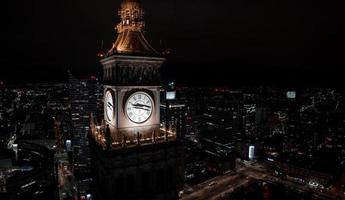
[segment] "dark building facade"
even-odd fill
[[[54,153],[49,149],[41,145],[33,143],[29,141],[16,141],[18,142],[14,152],[9,151],[11,150],[0,149],[0,199],[18,200],[31,199],[43,200],[46,199],[56,199],[58,195],[56,184],[56,177],[54,171]],[[9,155],[4,156],[5,153]]]
[[[236,144],[242,133],[242,118],[243,92],[236,91],[220,88],[216,88],[210,91],[210,95],[204,97],[204,108],[200,120],[201,121],[200,128],[200,141],[207,156],[207,164],[212,171],[218,172],[222,173],[231,170],[235,169]]]
[[[167,94],[168,94],[168,96],[170,91],[164,91],[161,94],[162,103],[160,107],[160,113],[161,111],[160,118],[161,124],[165,129],[173,131],[179,134],[180,137],[184,137],[186,133],[186,117],[187,113],[186,106],[185,102],[180,100],[179,98],[176,98],[176,91],[172,92],[175,93],[175,98],[171,99],[167,98]]]
[[[118,36],[112,48],[101,61],[104,71],[104,119],[100,125],[92,119],[90,125],[90,146],[92,161],[92,173],[96,199],[104,200],[117,199],[178,199],[178,193],[183,187],[184,172],[183,167],[183,143],[176,131],[161,126],[160,117],[160,74],[161,66],[165,60],[150,45],[146,40],[143,34],[145,24],[143,20],[144,12],[140,2],[135,0],[123,0],[119,12],[122,21],[117,25]]]
[[[89,173],[90,165],[90,157],[88,136],[89,130],[90,117],[91,113],[95,114],[97,111],[97,98],[95,94],[97,94],[96,80],[92,79],[93,78],[88,79],[80,80],[75,77],[69,72],[68,74],[69,78],[69,90],[71,109],[72,132],[73,140],[72,144],[74,151],[74,168],[76,173]]]
[[[149,200],[172,199],[178,199],[178,191],[182,189],[184,173],[183,164],[183,147],[178,140],[173,142],[156,144],[133,148],[110,151],[105,151],[98,147],[98,143],[91,142],[93,178],[96,198],[104,200],[117,199],[145,199]]]

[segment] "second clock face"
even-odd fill
[[[147,93],[143,92],[137,92],[133,94],[128,98],[128,99],[125,106],[125,111],[127,116],[132,122],[137,123],[143,123],[148,120],[151,116],[153,109],[153,101],[151,97]]]
[[[107,119],[110,123],[113,119],[114,115],[114,100],[112,95],[110,91],[107,91],[106,95],[105,96],[105,104],[106,108],[105,109]]]

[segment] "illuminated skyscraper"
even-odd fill
[[[71,107],[72,133],[73,139],[72,143],[74,150],[74,168],[78,174],[78,172],[84,173],[88,173],[90,166],[90,158],[88,138],[87,136],[89,132],[90,113],[96,113],[95,81],[91,79],[79,80],[76,78],[69,72],[69,88]]]

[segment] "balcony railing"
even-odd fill
[[[121,140],[113,140],[112,136],[110,139],[112,141],[107,141],[106,136],[106,128],[103,124],[103,126],[97,126],[93,124],[95,123],[91,123],[90,128],[90,132],[92,137],[97,144],[104,150],[114,150],[126,148],[131,148],[140,146],[151,145],[159,143],[163,143],[173,141],[177,140],[176,139],[176,131],[173,129],[169,130],[171,129],[166,130],[165,128],[160,128],[157,132],[159,133],[153,133],[151,137],[147,137],[143,138],[139,137],[127,138],[125,138]]]

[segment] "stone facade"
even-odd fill
[[[92,165],[94,170],[93,173],[96,199],[103,200],[143,199],[152,200],[158,199],[173,200],[178,200],[178,193],[183,187],[184,178],[183,157],[183,149],[181,144],[177,140],[172,142],[146,146],[135,148],[125,149],[114,151],[104,151],[99,148],[97,143],[91,143],[93,161]]]
[[[161,81],[161,76],[160,78],[161,70],[161,66],[165,59],[163,58],[147,57],[123,56],[115,55],[102,60],[104,68],[104,77],[103,77],[105,85],[115,85],[119,86],[123,85],[130,86],[145,86],[160,85]]]

